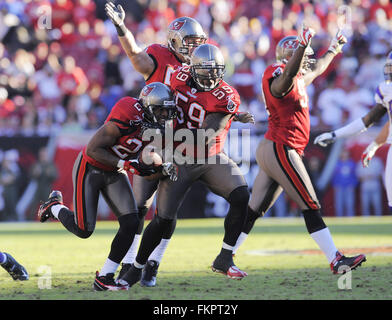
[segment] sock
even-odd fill
[[[69,209],[66,206],[58,204],[59,205],[54,205],[50,208],[53,215],[57,220],[58,218],[58,216],[61,209],[64,208]]]
[[[248,234],[244,232],[241,232],[240,236],[239,236],[235,245],[233,249],[233,254],[235,254],[238,249],[247,238],[248,236]]]
[[[0,264],[4,264],[7,260],[7,257],[4,253],[0,252]]]
[[[155,249],[161,242],[161,240],[165,238],[163,235],[168,233],[167,232],[172,229],[173,221],[172,219],[166,219],[162,218],[157,215],[156,214],[147,226],[144,231],[143,236],[141,240],[140,245],[137,256],[135,261],[136,261],[143,265],[147,262],[151,254]]]
[[[135,234],[134,239],[128,251],[124,257],[122,261],[124,263],[130,264],[134,262],[137,254],[137,251],[139,244],[141,236],[141,234]]]
[[[310,234],[311,236],[318,245],[325,255],[329,263],[331,263],[335,257],[336,256],[336,252],[338,251],[334,244],[332,237],[328,228],[328,227],[325,228],[320,230],[312,233]]]
[[[162,239],[158,246],[156,247],[149,257],[148,261],[149,260],[154,260],[160,263],[163,257],[165,251],[170,241],[170,239]]]
[[[104,276],[108,274],[109,273],[115,273],[119,265],[119,263],[114,262],[108,258],[104,264],[99,274],[99,276]]]

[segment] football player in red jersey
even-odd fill
[[[108,2],[105,6],[106,13],[116,27],[121,45],[135,68],[144,78],[147,84],[153,81],[161,82],[170,85],[171,74],[178,68],[185,64],[189,63],[191,54],[196,47],[206,42],[207,37],[201,26],[195,19],[188,17],[181,17],[174,20],[170,23],[167,33],[167,46],[159,44],[153,44],[143,50],[137,45],[132,32],[128,30],[124,24],[125,13],[121,5],[115,6],[112,2]],[[144,218],[153,202],[156,191],[158,187],[158,181],[148,181],[140,176],[133,176],[133,189],[139,212],[140,221],[140,225],[131,248],[124,258],[122,268],[119,276],[125,273],[134,261],[144,224]],[[173,220],[173,228],[168,234],[163,237],[162,241],[157,247],[151,255],[143,273],[141,284],[144,286],[155,286],[156,282],[156,275],[160,262],[167,247],[172,233],[174,231],[176,220]],[[233,120],[244,122],[254,122],[253,116],[246,112],[236,114]]]
[[[167,35],[167,45],[155,44],[150,45],[144,50],[138,46],[132,33],[124,24],[125,13],[121,5],[115,6],[112,2],[108,2],[105,6],[106,13],[116,28],[121,45],[129,58],[135,70],[143,76],[147,84],[155,81],[170,85],[170,77],[173,71],[180,67],[185,63],[189,62],[189,58],[194,48],[206,42],[206,35],[201,26],[195,19],[188,17],[181,17],[172,21],[168,28]],[[156,191],[158,187],[158,180],[147,180],[140,176],[135,175],[132,180],[132,184],[135,198],[139,212],[140,223],[137,233],[129,250],[122,261],[122,268],[120,272],[119,277],[126,272],[134,261],[144,225],[144,219],[153,202]],[[151,256],[147,264],[142,277],[141,284],[145,286],[155,286],[156,282],[156,274],[161,260],[166,249],[169,243],[170,236],[166,235]],[[173,223],[173,232],[175,227],[175,220]]]
[[[124,282],[131,286],[140,280],[144,266],[149,256],[164,235],[169,233],[186,193],[194,182],[199,181],[204,183],[215,193],[223,197],[229,202],[230,206],[224,222],[225,233],[221,251],[214,261],[212,266],[213,270],[222,273],[233,279],[243,279],[247,274],[236,267],[232,258],[232,249],[240,232],[245,219],[249,197],[248,185],[238,166],[222,151],[226,136],[234,116],[240,106],[240,97],[236,90],[223,80],[225,66],[222,54],[217,47],[209,44],[203,44],[194,50],[191,59],[190,66],[185,66],[175,71],[171,77],[171,87],[175,94],[178,111],[176,130],[174,134],[175,140],[183,135],[187,138],[175,148],[174,160],[178,165],[178,179],[174,184],[167,179],[161,180],[158,187],[157,204],[157,212],[155,216],[145,229],[135,261],[126,273],[120,277],[119,282]],[[194,143],[200,133],[206,133],[201,144]],[[191,147],[182,148],[183,143]]]
[[[102,194],[112,211],[119,220],[119,229],[112,243],[109,255],[101,271],[97,272],[94,286],[94,290],[119,290],[127,288],[116,284],[114,280],[114,273],[130,246],[139,225],[138,211],[126,170],[139,175],[158,178],[162,175],[175,180],[177,172],[172,164],[166,162],[159,167],[153,167],[139,163],[138,156],[151,141],[144,141],[142,137],[144,129],[153,127],[158,128],[164,127],[165,122],[173,118],[177,114],[174,97],[169,87],[161,83],[155,82],[144,87],[138,99],[130,97],[124,97],[115,104],[102,127],[98,129],[87,145],[79,154],[74,164],[72,175],[74,190],[74,212],[63,205],[61,192],[56,190],[51,192],[47,201],[40,206],[38,213],[40,221],[44,222],[50,218],[60,220],[66,229],[81,238],[89,238],[95,229],[99,195]]]
[[[256,152],[256,159],[259,166],[259,172],[253,184],[251,199],[249,205],[247,219],[240,237],[237,242],[236,249],[246,237],[253,226],[256,219],[266,213],[280,194],[284,190],[291,199],[295,201],[302,210],[306,226],[309,233],[326,256],[333,273],[341,273],[355,268],[367,259],[362,254],[352,257],[345,257],[336,248],[328,228],[323,221],[320,211],[320,205],[302,159],[304,150],[309,140],[310,124],[309,117],[308,96],[305,88],[318,76],[324,72],[333,59],[341,50],[347,40],[339,31],[332,40],[328,50],[321,58],[313,62],[314,66],[311,69],[309,55],[314,53],[310,46],[314,31],[310,28],[303,27],[299,32],[298,37],[292,36],[283,38],[278,44],[276,50],[276,56],[277,62],[267,67],[262,78],[262,89],[268,114],[268,129]]]

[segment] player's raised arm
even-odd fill
[[[334,38],[333,38],[327,51],[322,57],[317,60],[314,66],[313,70],[309,71],[304,74],[305,87],[313,82],[315,78],[322,74],[328,67],[332,61],[334,57],[342,51],[342,48],[347,41],[347,40],[342,34],[340,29],[338,31]]]
[[[318,144],[323,147],[325,147],[329,144],[334,142],[337,138],[345,138],[350,137],[365,131],[372,125],[380,119],[385,114],[387,110],[380,104],[376,104],[376,106],[369,111],[364,117],[356,119],[347,125],[343,127],[333,131],[324,133],[316,137],[313,144]]]
[[[271,93],[276,97],[282,97],[286,95],[292,88],[294,80],[298,73],[301,69],[306,52],[307,47],[310,46],[311,39],[315,33],[313,29],[309,28],[302,27],[298,35],[299,44],[297,48],[287,63],[282,73],[276,77],[274,79],[271,84]]]
[[[120,42],[124,50],[131,61],[136,71],[143,75],[144,78],[147,79],[155,69],[155,64],[152,58],[143,50],[138,46],[132,33],[124,24],[125,14],[124,10],[121,5],[116,6],[111,2],[107,2],[105,5],[105,10],[107,15],[110,19],[116,28]]]

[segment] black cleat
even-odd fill
[[[148,287],[152,287],[156,286],[156,279],[157,273],[159,266],[159,262],[154,260],[148,260],[142,272],[142,276],[140,281],[140,285],[143,286]]]
[[[130,287],[136,283],[140,281],[142,273],[142,269],[137,268],[133,265],[135,264],[131,264],[128,271],[120,278],[119,277],[118,283],[122,285],[127,285]]]
[[[99,272],[97,270],[96,273],[96,277],[93,285],[93,289],[96,291],[111,291],[128,290],[128,286],[119,284],[114,281],[114,275],[113,273],[109,273],[104,276],[99,276]]]
[[[219,254],[214,261],[211,267],[212,271],[226,275],[228,278],[233,279],[240,280],[248,275],[247,274],[247,273],[241,270],[234,264],[232,254],[229,258],[225,258],[220,254]]]
[[[362,254],[352,257],[347,257],[343,255],[338,251],[337,250],[335,259],[331,262],[330,266],[333,273],[334,274],[343,274],[347,272],[355,269],[362,264],[362,263],[366,261],[366,256]]]
[[[116,281],[117,281],[124,276],[131,266],[131,263],[122,263],[121,265],[122,267],[116,279]]]
[[[53,190],[50,194],[48,200],[40,205],[38,212],[38,216],[40,220],[40,222],[44,222],[50,218],[54,219],[54,217],[51,211],[51,207],[54,205],[60,204],[62,205],[63,204],[63,200],[62,193],[59,191]]]
[[[1,264],[1,265],[11,276],[14,280],[19,280],[23,281],[29,279],[29,275],[24,267],[17,262],[10,254],[6,253],[3,253],[6,255],[7,259],[5,263]]]

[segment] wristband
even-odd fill
[[[118,36],[123,37],[127,33],[127,29],[124,23],[119,24],[121,25],[115,25],[116,31],[117,29]]]
[[[117,164],[117,167],[123,169],[124,169],[124,167],[125,161],[120,159]]]

